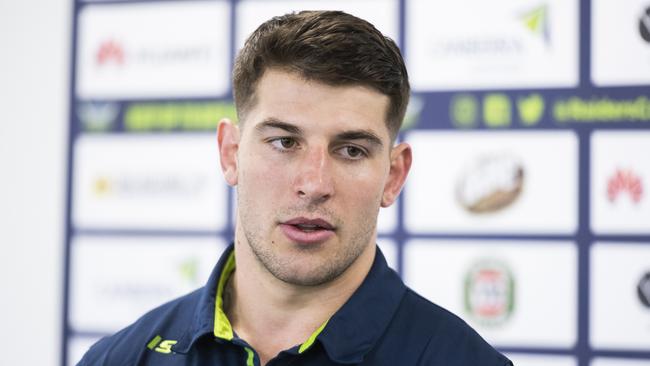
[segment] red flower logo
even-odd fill
[[[608,198],[611,202],[615,202],[621,192],[627,192],[634,203],[638,203],[641,199],[643,194],[643,188],[641,178],[638,176],[631,170],[618,169],[612,177],[608,180],[607,191]]]
[[[112,40],[102,43],[96,55],[96,60],[99,65],[102,65],[111,62],[121,65],[124,63],[124,52],[122,46],[118,43]]]

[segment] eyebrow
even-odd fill
[[[376,134],[371,131],[365,130],[353,130],[351,131],[347,131],[336,135],[336,139],[341,140],[365,140],[371,144],[379,147],[383,146],[383,142]]]
[[[384,146],[381,138],[371,131],[362,129],[357,130],[351,130],[340,133],[335,136],[336,140],[350,141],[351,140],[365,140],[371,144],[380,147]],[[273,128],[280,129],[292,134],[299,135],[303,135],[303,130],[299,127],[293,124],[282,121],[276,118],[271,117],[256,125],[255,128],[258,132],[264,132],[264,130]]]
[[[292,134],[301,135],[302,133],[302,129],[295,125],[290,123],[284,122],[275,118],[268,118],[254,127],[258,132],[262,132],[267,129],[272,128],[280,129]]]

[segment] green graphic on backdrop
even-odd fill
[[[601,98],[596,97],[589,99],[577,97],[571,97],[564,99],[556,100],[553,105],[553,117],[559,123],[569,123],[573,122],[596,123],[645,122],[650,122],[650,100],[645,96],[640,96],[633,99],[623,99],[616,100],[605,97]]]
[[[507,95],[499,93],[492,93],[485,96],[483,100],[483,113],[484,121],[487,127],[506,127],[510,126],[512,117],[511,116],[511,110],[512,108],[510,99]]]
[[[178,266],[178,271],[183,281],[191,285],[194,285],[198,283],[198,270],[199,264],[197,258],[189,258],[182,261]]]
[[[76,112],[77,116],[80,120],[82,129],[88,132],[103,132],[111,130],[115,127],[115,123],[120,112],[120,106],[118,103],[106,102],[82,102],[77,105]]]
[[[225,117],[235,121],[237,120],[235,108],[233,102],[184,102],[180,103],[135,103],[128,106],[124,115],[124,126],[127,131],[143,132],[144,131],[203,131],[215,130],[220,120]]]
[[[467,128],[475,127],[477,125],[478,117],[478,102],[474,96],[470,94],[459,94],[453,96],[450,102],[450,117],[452,122],[456,127]]]
[[[519,97],[517,100],[517,107],[519,118],[523,126],[532,126],[537,124],[541,119],[543,115],[545,107],[545,102],[543,98],[540,94],[535,93],[524,97]]]
[[[535,34],[543,37],[546,42],[550,42],[550,35],[548,18],[547,11],[548,8],[546,4],[535,8],[523,14],[521,18],[524,23],[525,27]]]

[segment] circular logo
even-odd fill
[[[450,104],[450,115],[453,123],[459,127],[473,127],[476,125],[478,116],[478,102],[474,96],[469,94],[460,94],[452,97]]]
[[[646,272],[641,278],[637,286],[637,294],[640,301],[645,307],[650,308],[650,272]]]
[[[471,268],[466,275],[465,282],[464,296],[465,310],[475,319],[480,323],[485,325],[494,326],[504,323],[510,316],[514,309],[515,286],[514,279],[511,273],[503,263],[492,260],[486,260],[478,263]]]
[[[642,38],[644,40],[649,43],[650,43],[650,7],[648,7],[641,16],[639,22],[639,31]]]

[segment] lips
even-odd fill
[[[300,217],[302,218],[295,218],[284,222],[280,224],[280,227],[286,237],[293,242],[304,244],[315,244],[324,242],[333,236],[335,230],[334,226],[325,220],[321,219],[309,219]]]

